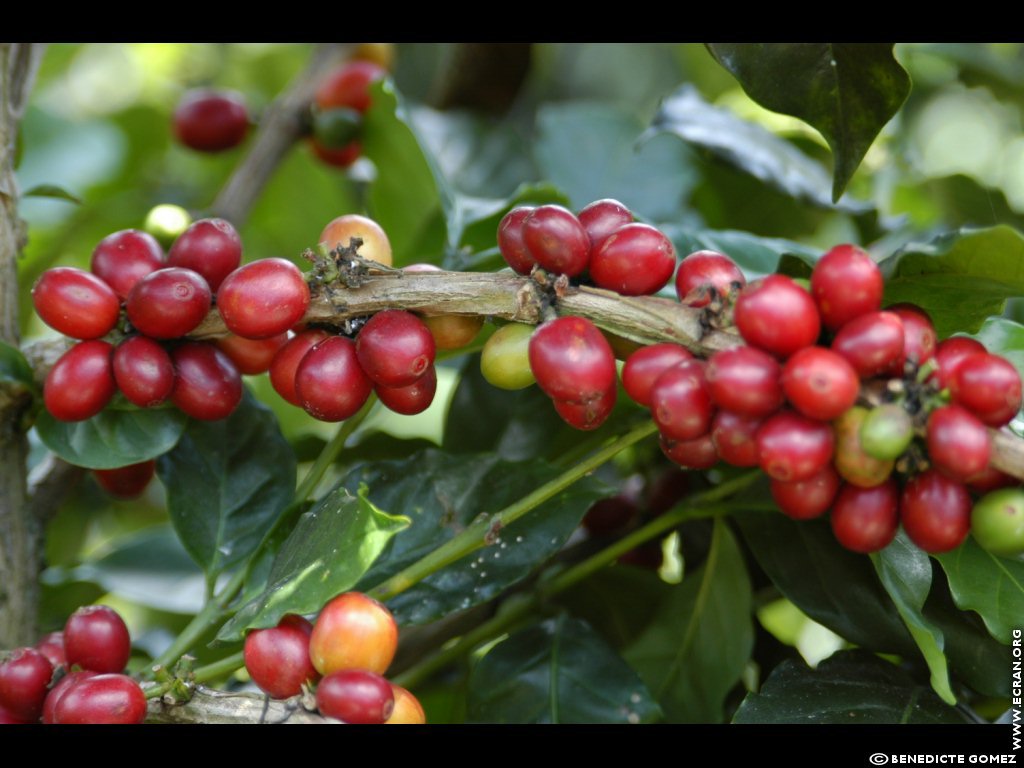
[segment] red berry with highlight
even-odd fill
[[[814,300],[802,287],[786,276],[773,274],[752,283],[741,291],[736,301],[734,315],[735,324],[747,343],[784,359],[804,347],[814,345],[820,333],[820,320]]]
[[[414,415],[425,411],[433,401],[437,385],[436,368],[432,365],[422,376],[410,385],[395,388],[376,385],[374,389],[381,402],[388,408],[397,413],[405,415]]]
[[[190,342],[177,347],[172,354],[176,375],[171,401],[186,414],[200,420],[218,420],[228,417],[241,401],[243,390],[241,376],[228,357],[212,344],[201,342]]]
[[[173,123],[175,136],[184,145],[200,152],[217,152],[233,148],[243,142],[249,127],[248,111],[241,94],[233,91],[202,89],[188,92],[175,109]]]
[[[284,333],[301,320],[309,304],[310,292],[302,273],[292,262],[278,258],[268,258],[250,263],[235,270],[224,279],[217,292],[217,308],[227,327],[233,334],[250,339],[264,339]]]
[[[835,501],[830,515],[833,532],[839,543],[849,550],[865,554],[882,550],[894,539],[899,527],[899,491],[895,480],[891,478],[881,484],[867,489],[852,485],[843,485]]]
[[[668,439],[680,441],[693,440],[710,432],[714,406],[709,395],[704,373],[705,361],[694,359],[685,361],[670,369],[657,378],[651,390],[651,414],[662,435]]]
[[[35,721],[41,716],[49,684],[54,671],[51,662],[39,651],[33,648],[21,648],[14,651],[8,660],[0,665],[0,705],[16,717],[28,721]]]
[[[390,683],[380,675],[369,671],[358,669],[346,669],[327,675],[318,685],[316,694],[317,706],[322,715],[353,724],[383,724],[391,715],[394,708],[394,695]]]
[[[956,368],[949,385],[954,401],[969,409],[982,421],[989,426],[998,427],[1005,425],[1019,412],[1022,400],[1022,388],[1020,375],[1010,362],[997,355],[985,353],[971,355],[962,360]]]
[[[904,488],[900,503],[900,518],[905,532],[916,545],[928,553],[947,552],[959,546],[970,531],[971,513],[971,499],[963,484],[944,475],[936,470],[929,470],[911,479]]]
[[[404,387],[413,384],[433,365],[436,347],[432,334],[419,318],[408,312],[397,310],[385,310],[374,315],[361,330],[356,340],[356,351],[361,367],[374,383],[389,387]]]
[[[136,330],[147,336],[159,339],[171,339],[185,336],[199,325],[206,316],[211,306],[212,298],[210,287],[200,274],[190,269],[178,267],[169,267],[151,273],[142,279],[133,287],[126,300],[128,318]]]
[[[102,279],[123,300],[139,280],[164,266],[164,252],[158,241],[148,233],[130,229],[113,233],[101,240],[92,253],[90,268],[93,274]]]
[[[831,348],[847,360],[861,378],[871,378],[892,369],[894,365],[901,365],[904,348],[904,323],[896,313],[879,311],[862,315],[845,324],[838,332],[833,340]]]
[[[841,484],[840,478],[831,464],[827,464],[821,471],[806,480],[794,482],[785,482],[775,479],[770,480],[770,490],[773,498],[782,512],[792,519],[801,520],[816,518],[824,514],[832,505]]]
[[[301,616],[287,615],[275,627],[254,630],[246,636],[244,647],[244,663],[251,678],[258,687],[273,698],[284,699],[301,693],[303,683],[316,681],[318,675],[309,657],[309,639],[312,633],[312,624]]]
[[[983,472],[989,463],[991,448],[988,430],[985,425],[966,409],[956,404],[936,408],[929,416],[927,426],[927,448],[929,457],[936,469],[952,479],[964,482]]]
[[[54,722],[58,724],[139,724],[145,721],[147,710],[146,697],[138,683],[131,678],[121,674],[103,674],[78,680],[67,688],[54,707]]]
[[[69,665],[77,665],[84,669],[100,673],[110,673],[122,671],[130,658],[131,642],[128,629],[120,615],[111,608],[101,605],[93,605],[80,608],[69,617],[63,631],[66,658]]]
[[[659,439],[662,451],[666,457],[676,464],[684,468],[696,470],[710,469],[717,463],[719,458],[710,434],[706,434],[692,440],[678,441],[668,439],[662,434]]]
[[[143,408],[153,407],[162,403],[169,397],[174,385],[175,372],[170,354],[158,343],[147,336],[137,335],[125,339],[114,349],[112,361],[114,377],[120,390],[131,403]]]
[[[97,339],[78,343],[60,357],[48,373],[45,380],[43,393],[46,410],[56,419],[67,422],[82,421],[98,414],[116,393],[116,385],[111,363],[113,349],[109,343]]]
[[[675,281],[676,294],[680,302],[692,307],[701,308],[710,304],[713,289],[721,297],[732,296],[747,283],[745,277],[733,260],[724,254],[709,250],[692,252],[682,260],[677,271]]]
[[[626,361],[622,371],[622,383],[627,393],[636,403],[650,408],[650,391],[656,379],[667,370],[686,360],[693,359],[692,353],[680,345],[668,343],[660,343],[644,347],[632,353]]]
[[[219,218],[197,220],[176,239],[169,252],[167,260],[168,266],[187,268],[202,275],[211,291],[216,293],[222,281],[240,265],[242,256],[242,243],[239,235],[230,222]]]
[[[782,368],[772,355],[753,347],[742,346],[716,352],[709,358],[706,370],[706,378],[711,398],[718,407],[749,417],[765,417],[777,411],[784,404],[784,395],[781,380]]]
[[[346,337],[332,336],[322,341],[307,352],[296,369],[294,387],[301,406],[310,414],[321,421],[334,422],[345,420],[358,412],[368,398],[373,388],[373,382],[366,374],[357,357],[356,343]]]
[[[790,411],[782,411],[767,418],[758,432],[756,439],[761,469],[772,478],[785,482],[795,482],[808,479],[820,472],[831,460],[834,447],[834,437],[832,427],[827,423],[811,419]]]
[[[114,291],[100,278],[83,270],[66,267],[59,267],[47,270],[40,276],[32,290],[32,300],[36,311],[46,324],[63,334],[78,339],[95,339],[105,335],[114,328],[119,316],[120,302]]]
[[[613,199],[602,199],[591,203],[581,210],[577,217],[587,234],[592,248],[596,247],[599,243],[621,227],[633,222],[634,218],[630,210],[622,203]]]
[[[527,275],[532,271],[536,261],[527,248],[523,238],[523,222],[536,210],[532,207],[516,207],[504,216],[499,224],[497,235],[497,241],[501,254],[508,265],[518,274]]]
[[[596,429],[604,423],[614,408],[617,397],[617,389],[613,387],[597,398],[583,403],[578,403],[555,400],[553,402],[556,411],[565,422],[574,428],[585,431]]]
[[[807,347],[795,353],[785,364],[782,376],[782,386],[787,399],[800,413],[811,418],[828,421],[836,418],[854,405],[859,393],[859,381],[856,371],[841,355],[823,347]]]
[[[538,327],[530,338],[528,355],[531,369],[541,389],[553,399],[578,403],[588,403],[601,398],[616,385],[616,368],[614,355],[606,339],[592,322],[583,318],[568,316],[551,320]]]
[[[673,244],[661,231],[647,224],[636,223],[626,225],[618,229],[601,241],[592,251],[589,264],[590,274],[596,285],[629,296],[654,294],[668,283],[675,268],[676,256]]]
[[[822,256],[813,269],[810,281],[811,291],[821,316],[822,322],[828,329],[835,330],[857,317],[879,309],[884,287],[881,271],[868,254],[858,247],[849,244],[836,246]]]
[[[956,370],[965,359],[974,354],[983,354],[988,352],[981,343],[971,338],[954,336],[939,343],[936,348],[935,358],[938,368],[934,374],[941,387],[949,387]]]
[[[302,360],[311,348],[331,335],[325,331],[320,329],[308,329],[300,332],[281,347],[272,359],[269,370],[269,376],[272,386],[279,395],[294,406],[302,407],[302,403],[295,389],[295,374]]]
[[[540,266],[548,271],[574,277],[585,271],[588,265],[590,254],[590,242],[586,232],[579,220],[568,209],[555,205],[545,205],[537,208],[524,220],[522,234],[524,243],[529,253]]]

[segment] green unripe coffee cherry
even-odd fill
[[[316,112],[313,119],[313,135],[319,144],[328,149],[340,149],[345,147],[358,137],[362,127],[363,118],[361,114],[354,109],[339,107]]]
[[[153,236],[165,248],[169,248],[174,242],[192,223],[192,219],[189,213],[182,207],[171,204],[160,204],[151,209],[145,219],[143,226],[144,231]]]
[[[835,444],[834,463],[836,470],[844,480],[859,487],[868,488],[878,486],[887,480],[893,469],[894,462],[890,460],[879,460],[867,454],[864,450],[860,440],[861,429],[869,412],[865,407],[854,406],[833,422],[835,434]]]
[[[914,437],[914,431],[910,416],[902,407],[894,404],[885,404],[872,409],[864,419],[860,431],[861,446],[866,454],[878,460],[887,461],[895,460],[906,451]]]
[[[1017,557],[1024,554],[1024,488],[1009,488],[991,492],[978,501],[973,508],[971,516],[971,532],[976,542],[984,549],[992,554],[1005,557]]]
[[[524,388],[536,382],[529,363],[529,342],[534,330],[533,326],[516,323],[510,323],[496,331],[487,341],[482,351],[481,360],[481,373],[491,385],[502,389],[515,390]]]

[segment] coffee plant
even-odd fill
[[[1024,624],[1024,439],[1019,418],[1024,360],[1023,47],[803,43],[685,45],[0,45],[0,722],[699,723],[984,723],[1010,720],[1012,643]]]

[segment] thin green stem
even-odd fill
[[[494,532],[509,525],[546,501],[552,498],[629,446],[654,433],[658,427],[649,421],[632,430],[610,444],[502,510],[492,515],[480,517],[460,533],[424,557],[370,590],[369,594],[379,600],[385,601],[406,590],[433,573],[486,545],[488,537]]]
[[[196,669],[194,673],[194,681],[197,683],[203,683],[219,679],[233,673],[245,665],[243,650],[217,661]]]
[[[162,655],[154,661],[154,666],[167,666],[179,658],[198,642],[209,629],[226,617],[228,607],[244,586],[254,565],[280,530],[291,522],[306,500],[319,484],[330,465],[337,459],[347,440],[365,419],[377,398],[372,395],[357,413],[340,425],[332,439],[324,446],[313,465],[307,472],[297,488],[292,502],[281,514],[242,568],[235,573],[222,590],[207,603]]]

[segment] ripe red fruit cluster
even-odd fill
[[[144,722],[146,714],[146,698],[139,684],[122,672],[130,657],[131,641],[127,627],[117,612],[106,606],[93,605],[78,609],[68,620],[63,631],[49,634],[34,648],[16,649],[0,666],[0,722],[63,724],[131,724]]]
[[[562,206],[516,207],[500,221],[497,237],[499,248],[506,262],[519,274],[528,275],[536,265],[552,273],[577,278],[587,271],[596,286],[626,295],[646,295],[655,293],[667,284],[675,268],[676,259],[674,246],[664,234],[650,225],[634,222],[632,213],[620,202],[608,198],[590,203],[576,215]]]
[[[372,84],[386,76],[387,70],[372,61],[358,60],[346,63],[329,74],[318,87],[314,95],[315,113],[312,146],[318,158],[329,165],[346,168],[356,161],[363,150],[358,136],[361,129],[362,117],[371,105],[369,89]]]
[[[677,345],[659,344],[640,349],[627,359],[622,376],[627,394],[650,410],[659,428],[664,453],[683,468],[708,469],[721,459],[736,466],[758,466],[771,477],[772,494],[782,511],[797,519],[815,518],[829,510],[836,539],[855,552],[873,552],[888,545],[901,524],[909,537],[926,552],[946,552],[962,543],[970,528],[971,499],[967,484],[991,487],[989,427],[1004,426],[1021,406],[1021,382],[1014,366],[973,341],[954,338],[939,344],[927,313],[909,304],[881,310],[883,277],[869,255],[854,246],[841,244],[824,255],[812,271],[809,291],[788,277],[773,274],[744,287],[737,269],[714,259],[716,275],[704,284],[681,281],[680,299],[702,301],[706,292],[734,299],[734,322],[747,345],[714,353],[705,363]],[[874,411],[856,405],[863,383],[878,378],[893,402]],[[925,451],[912,446],[916,420],[926,430]],[[911,475],[901,487],[893,473],[899,458],[901,471]],[[919,372],[926,363],[936,368],[933,374]]]
[[[173,117],[174,136],[184,145],[194,150],[210,153],[220,152],[237,146],[244,140],[249,128],[248,110],[241,94],[229,90],[195,89],[186,93],[175,110]]]
[[[281,699],[301,694],[303,687],[316,685],[317,706],[322,714],[348,723],[369,724],[425,723],[424,713],[417,700],[406,690],[389,682],[383,677],[397,650],[398,632],[393,616],[381,603],[361,593],[349,592],[334,598],[322,609],[315,625],[300,616],[286,615],[276,627],[250,632],[246,638],[244,652],[245,665],[254,683],[270,696]]]

